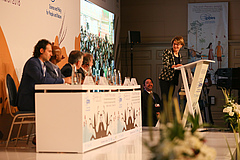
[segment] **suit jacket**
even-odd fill
[[[18,108],[21,111],[35,111],[35,84],[59,84],[63,83],[63,79],[61,78],[52,78],[48,72],[46,70],[45,75],[45,77],[43,71],[42,66],[39,59],[34,57],[31,57],[25,64],[18,92],[17,100]]]
[[[72,67],[70,63],[65,64],[63,67],[62,66],[61,73],[66,77],[70,77],[72,74]]]
[[[155,126],[158,120],[157,117],[156,112],[161,112],[162,110],[162,104],[160,99],[157,93],[153,92],[154,100],[152,97],[145,89],[141,94],[141,98],[142,120],[142,126],[148,126],[148,119],[151,118],[152,118],[153,124],[150,126]],[[152,112],[152,116],[150,117],[148,117],[149,108],[150,110],[151,108]],[[159,104],[161,106],[159,107],[155,107],[155,104]],[[152,107],[150,108],[148,107]]]
[[[166,81],[172,81],[174,77],[175,72],[174,68],[171,68],[173,64],[174,66],[175,64],[173,49],[165,49],[163,53],[162,62],[163,60],[163,68],[159,76],[159,79]],[[182,57],[179,51],[180,63],[182,62]]]
[[[80,72],[82,80],[86,79],[85,78],[85,73],[82,68],[81,66],[77,71],[78,71],[79,74]]]
[[[55,69],[53,68],[53,64],[51,62],[47,61],[45,63],[46,67],[46,71],[52,76],[50,77],[57,78],[64,78],[64,75],[62,74],[60,69],[58,68],[57,67],[58,76],[56,73]]]

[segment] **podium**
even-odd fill
[[[199,60],[194,62],[175,68],[176,70],[180,70],[181,72],[183,83],[186,95],[187,103],[184,112],[183,116],[182,121],[183,126],[185,127],[187,119],[189,113],[193,115],[193,117],[195,113],[199,114],[199,123],[200,125],[203,123],[199,106],[198,100],[201,93],[207,71],[210,62],[211,63],[215,63],[215,61],[209,60]],[[195,67],[194,77],[193,74],[192,76],[191,69]],[[187,80],[187,76],[188,74],[188,79],[190,80]],[[191,84],[190,88],[189,85],[189,84]],[[187,70],[187,74],[186,76],[186,72]]]

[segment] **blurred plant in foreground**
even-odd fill
[[[170,160],[174,159],[183,160],[214,160],[216,157],[216,152],[214,148],[209,147],[205,144],[205,140],[201,133],[197,129],[200,127],[199,122],[199,116],[197,113],[195,116],[191,115],[188,116],[188,123],[192,126],[189,128],[184,128],[181,122],[181,118],[177,99],[174,99],[174,106],[172,100],[168,98],[168,103],[164,102],[167,109],[164,108],[164,113],[161,114],[161,118],[160,122],[161,122],[159,129],[160,129],[160,138],[158,142],[152,145],[154,142],[153,137],[153,133],[151,128],[149,129],[150,133],[150,140],[146,140],[143,142],[147,148],[151,151],[152,155],[151,160]],[[174,107],[174,112],[172,111]]]
[[[233,126],[229,129],[233,128],[236,132],[240,131],[238,129],[239,120],[240,110],[240,105],[234,102],[236,101],[230,96],[230,92],[225,89],[222,88],[222,90],[225,100],[225,104],[223,106],[223,110],[225,123],[230,124],[228,125],[232,125]]]

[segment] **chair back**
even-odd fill
[[[13,107],[17,106],[17,91],[15,83],[13,79],[10,74],[8,74],[6,75],[5,84],[7,96],[7,98],[9,102],[8,104],[9,108],[10,114],[13,116],[11,108],[11,106],[15,106]]]

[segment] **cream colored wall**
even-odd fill
[[[123,77],[131,75],[130,60],[130,46],[127,42],[127,34],[128,30],[133,31],[140,31],[141,35],[141,44],[133,45],[133,76],[137,78],[139,84],[142,84],[143,79],[150,76],[154,82],[154,91],[160,94],[160,90],[158,82],[158,75],[162,67],[162,62],[161,58],[162,50],[166,48],[170,48],[170,42],[171,38],[177,35],[182,35],[187,43],[187,35],[188,3],[226,2],[228,2],[229,18],[229,57],[228,64],[230,68],[240,67],[240,32],[239,28],[240,24],[240,0],[214,0],[210,1],[206,0],[147,0],[121,0],[121,43],[122,47],[121,52],[121,60]],[[223,114],[222,115],[223,96],[221,90],[217,90],[215,85],[210,86],[210,96],[216,96],[216,104],[211,106],[212,110],[212,113],[215,125],[223,127],[225,126],[222,118]],[[186,51],[182,51],[184,62],[182,63],[187,63],[187,55]],[[237,96],[237,92],[235,91],[234,95]]]
[[[63,31],[67,31],[63,42],[59,47],[65,47],[68,53],[73,49],[75,36],[77,36],[80,32],[79,19],[79,0],[74,0],[69,3],[69,1],[60,1],[42,0],[28,1],[20,0],[15,3],[12,1],[0,1],[0,74],[0,99],[2,99],[0,103],[0,130],[3,134],[3,140],[7,138],[12,118],[8,113],[6,96],[5,91],[4,80],[7,74],[11,74],[17,86],[18,87],[23,67],[26,61],[31,57],[34,46],[39,39],[45,38],[53,42],[58,35],[60,37],[61,26]],[[15,137],[17,129],[15,129],[12,137]],[[53,7],[58,8],[58,10],[53,10]],[[20,134],[24,135],[24,131]]]

